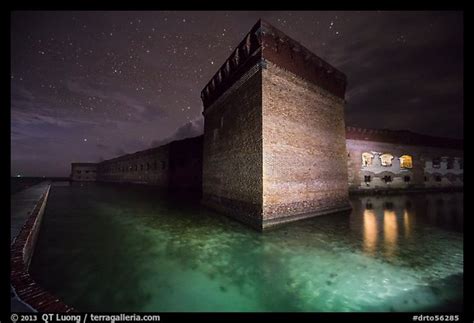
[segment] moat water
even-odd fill
[[[294,223],[263,233],[258,233],[235,221],[219,215],[183,198],[170,198],[150,187],[91,184],[55,184],[51,190],[31,268],[33,277],[46,288],[80,311],[385,311],[461,311],[463,291],[463,193],[438,193],[372,197],[351,197],[352,213],[323,216]]]

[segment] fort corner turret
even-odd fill
[[[265,21],[259,20],[202,91],[205,121],[203,151],[203,203],[260,229],[284,222],[349,209],[347,167],[344,116],[345,75]]]

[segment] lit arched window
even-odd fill
[[[403,168],[410,168],[410,170],[413,166],[412,165],[412,157],[409,155],[403,155],[399,158],[400,160],[400,167]]]
[[[383,166],[391,166],[392,164],[393,155],[389,154],[382,154],[380,157],[382,167]]]
[[[365,167],[370,166],[372,165],[372,161],[374,156],[371,153],[365,152],[363,153],[362,154],[362,166]]]

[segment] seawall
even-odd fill
[[[12,292],[11,303],[11,308],[12,312],[71,312],[75,309],[67,305],[34,281],[29,272],[29,267],[34,251],[49,193],[51,186],[51,182],[43,182],[26,190],[13,195],[11,199],[11,254],[10,259],[11,269],[11,288]]]

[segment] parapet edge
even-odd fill
[[[261,28],[262,56],[264,60],[270,61],[276,65],[283,68],[304,79],[324,89],[334,95],[344,100],[347,83],[347,79],[346,75],[328,63],[298,42],[291,38],[281,31],[264,20],[260,20]]]

